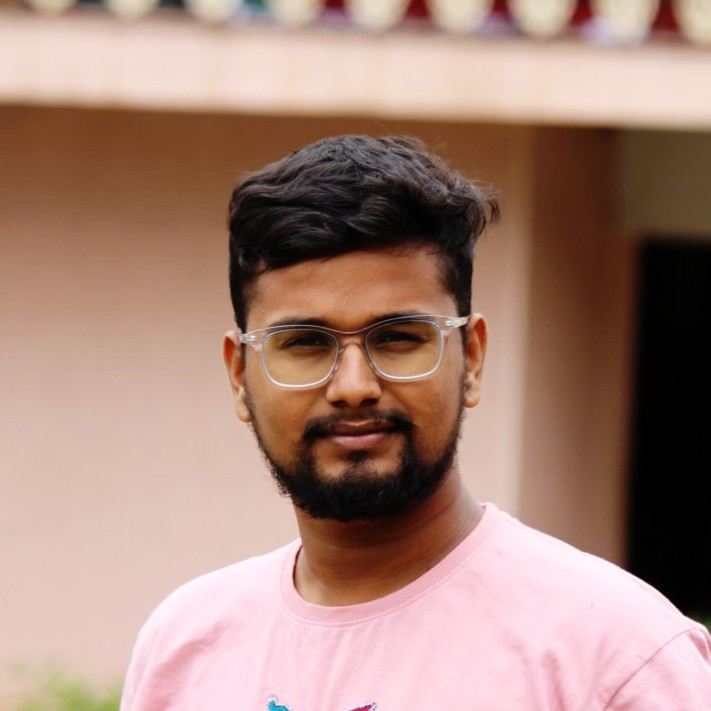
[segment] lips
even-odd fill
[[[343,449],[352,450],[360,450],[372,448],[382,443],[390,434],[392,430],[381,430],[373,432],[354,435],[331,435],[325,440]]]
[[[329,443],[339,448],[350,450],[367,449],[379,445],[395,434],[403,434],[407,436],[414,426],[404,413],[393,411],[353,413],[340,413],[312,419],[306,426],[304,436],[304,442],[307,447],[318,441]]]
[[[324,429],[328,430],[323,433],[327,436],[351,436],[356,437],[391,431],[395,428],[393,422],[374,421],[345,422],[339,423]]]
[[[339,448],[347,450],[361,450],[373,448],[382,443],[394,430],[393,423],[388,422],[361,421],[357,422],[342,422],[327,429],[326,440]]]
[[[375,447],[382,443],[391,435],[399,429],[397,422],[388,418],[363,419],[359,420],[339,420],[322,422],[318,428],[314,428],[312,432],[313,437],[329,443],[339,448],[347,450],[361,450]]]

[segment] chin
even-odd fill
[[[369,452],[361,451],[352,451],[336,462],[332,462],[327,465],[315,463],[314,473],[317,478],[324,481],[332,482],[344,479],[376,481],[389,478],[396,478],[400,475],[401,465],[401,458],[375,456]]]
[[[428,499],[439,487],[450,470],[454,456],[454,447],[448,447],[434,462],[423,462],[414,448],[405,448],[399,460],[378,466],[373,457],[363,452],[353,452],[339,470],[331,472],[322,470],[313,457],[302,458],[288,469],[273,466],[272,471],[281,492],[290,498],[301,511],[315,519],[330,519],[343,522],[362,520],[376,520],[401,515]]]

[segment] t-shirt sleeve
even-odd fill
[[[617,692],[606,706],[604,711],[711,711],[711,640],[708,634],[699,629],[692,629],[677,636],[661,648],[657,653],[644,663]]]
[[[125,679],[121,700],[120,711],[136,711],[139,707],[137,702],[138,690],[147,668],[155,631],[152,618],[144,626],[139,634]]]

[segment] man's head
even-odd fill
[[[251,288],[260,273],[309,260],[325,258],[352,252],[420,244],[430,245],[439,257],[443,283],[455,299],[459,316],[470,312],[474,247],[479,236],[498,213],[497,204],[488,193],[456,172],[414,138],[343,135],[322,140],[302,148],[252,174],[234,190],[229,211],[230,247],[230,288],[236,323],[246,331]]]
[[[498,211],[490,196],[429,154],[413,139],[347,136],[325,140],[302,149],[250,176],[235,190],[230,207],[231,285],[235,314],[242,333],[226,335],[225,356],[240,419],[250,423],[280,487],[307,516],[345,521],[393,516],[429,498],[452,471],[463,408],[477,404],[486,342],[486,324],[479,314],[470,316],[472,261],[475,240]]]

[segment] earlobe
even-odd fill
[[[248,406],[245,385],[245,373],[243,353],[243,348],[239,342],[237,332],[230,331],[225,334],[223,341],[223,357],[227,371],[233,395],[236,414],[241,421],[247,423],[251,422],[251,413]]]
[[[243,423],[248,424],[250,423],[252,419],[251,412],[247,405],[245,389],[243,387],[235,397],[235,410],[238,417]]]
[[[465,407],[472,408],[478,404],[480,399],[481,385],[487,342],[487,324],[482,314],[472,314],[467,326],[466,368],[464,401]]]

